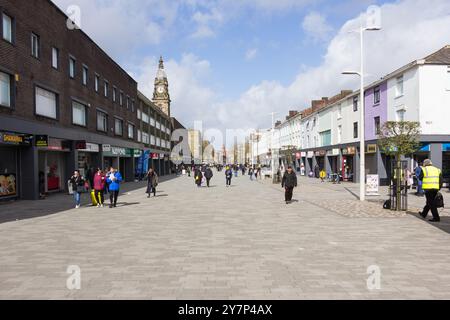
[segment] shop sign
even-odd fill
[[[151,159],[154,159],[155,160],[159,158],[159,154],[155,153],[151,153]]]
[[[424,152],[430,152],[430,144],[426,144],[422,145],[419,151]]]
[[[143,153],[142,150],[138,149],[133,149],[133,154],[135,158],[137,158],[141,157]]]
[[[48,135],[36,135],[35,138],[35,146],[38,147],[47,147],[49,146]]]
[[[377,145],[375,144],[368,144],[367,147],[367,153],[376,153],[377,151]]]
[[[164,159],[164,155],[165,157],[164,153],[162,153],[159,155],[159,159]]]
[[[31,145],[33,136],[32,135],[20,134],[11,133],[5,132],[0,132],[0,143],[15,145]]]
[[[315,154],[316,158],[318,155],[319,157],[324,156],[326,155],[326,151],[324,150],[318,150],[320,151],[316,151]]]
[[[307,156],[307,158],[313,158],[314,154],[314,152],[312,151],[308,151]]]
[[[56,138],[49,138],[48,141],[48,147],[46,147],[50,150],[63,151],[70,150],[70,146],[68,141],[64,141]]]
[[[348,147],[347,150],[347,154],[351,155],[355,155],[356,153],[356,147]]]
[[[16,196],[17,194],[16,181],[16,175],[14,174],[3,174],[1,175],[0,176],[0,198],[7,197]]]
[[[349,149],[345,148],[340,151],[342,151],[342,155],[348,155],[348,150]]]
[[[79,151],[84,152],[99,152],[99,146],[98,144],[86,143],[85,144],[84,148],[80,149],[79,150]]]
[[[306,152],[301,152],[301,157],[306,157]]]
[[[111,152],[113,155],[122,156],[126,156],[127,154],[127,150],[125,148],[117,147],[111,147]]]
[[[450,143],[446,143],[442,145],[443,151],[450,151]]]
[[[80,140],[75,142],[75,149],[78,150],[83,150],[87,149],[86,142],[85,140]]]
[[[102,151],[105,152],[111,152],[111,145],[109,144],[103,144],[102,147]]]
[[[379,195],[379,175],[367,175],[366,181],[367,179],[366,186],[366,195]]]
[[[327,151],[327,156],[338,156],[339,154],[339,149],[332,149]]]

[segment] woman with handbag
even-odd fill
[[[85,182],[84,178],[80,175],[80,171],[79,170],[75,170],[73,175],[69,180],[72,185],[75,203],[75,208],[80,208],[81,200],[81,193],[86,191],[85,190]]]
[[[156,196],[156,188],[158,184],[158,176],[156,172],[155,172],[153,168],[150,168],[147,174],[147,189],[146,193],[148,194],[148,198],[150,198],[151,193],[153,193],[155,198]]]

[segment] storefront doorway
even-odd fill
[[[353,182],[354,180],[354,157],[349,155],[346,155],[342,157],[342,176],[344,181],[349,181]]]
[[[39,179],[40,187],[41,192],[48,193],[59,192],[65,189],[65,185],[64,184],[66,180],[65,174],[66,170],[66,155],[64,152],[52,151],[39,151],[38,160]]]

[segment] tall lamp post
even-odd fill
[[[364,84],[364,31],[377,31],[382,29],[379,27],[363,27],[362,24],[359,31],[360,35],[360,49],[361,61],[360,72],[352,71],[345,71],[341,74],[348,75],[358,75],[360,78],[360,117],[360,178],[360,201],[365,201],[365,107]]]
[[[274,146],[274,138],[275,128],[274,115],[278,113],[275,112],[270,113],[270,114],[272,117],[271,139],[271,168],[272,178],[272,182],[275,182],[275,171]]]

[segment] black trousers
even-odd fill
[[[231,177],[227,177],[226,180],[226,184],[227,186],[231,185]]]
[[[110,194],[110,204],[115,206],[117,204],[118,194],[119,196],[119,191],[114,191],[110,190],[109,192]]]
[[[285,201],[291,201],[293,196],[293,191],[294,187],[285,187]]]
[[[440,218],[437,207],[436,206],[436,202],[435,200],[438,190],[433,189],[435,190],[425,190],[426,201],[426,205],[423,210],[422,214],[425,219],[431,209],[431,211],[434,219],[436,220],[440,220]]]
[[[208,187],[210,186],[210,182],[211,178],[207,179],[209,178],[206,178],[207,187]]]
[[[147,194],[151,195],[149,194],[153,193],[155,197],[156,195],[156,187],[155,187],[151,185],[150,184],[147,188],[147,192],[145,193],[149,193]]]

